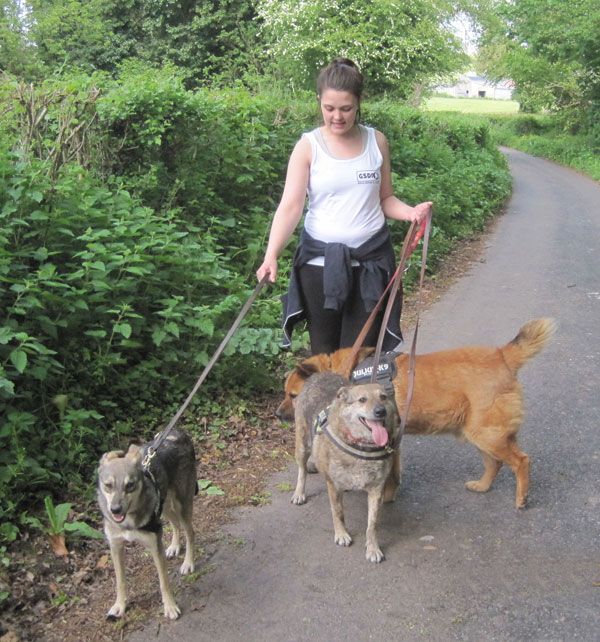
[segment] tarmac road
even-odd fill
[[[576,172],[513,150],[505,150],[514,179],[514,193],[507,211],[488,236],[485,257],[442,298],[422,315],[418,346],[421,353],[475,343],[500,346],[515,336],[521,324],[534,317],[552,316],[560,326],[550,346],[520,371],[527,407],[519,443],[531,457],[532,478],[529,508],[515,511],[515,478],[505,467],[487,494],[471,493],[464,488],[465,481],[480,476],[482,466],[476,449],[449,438],[406,436],[403,441],[404,475],[399,499],[383,508],[378,537],[387,559],[379,566],[365,561],[366,494],[345,493],[346,523],[356,542],[349,548],[335,546],[326,487],[319,475],[308,476],[308,503],[301,507],[290,504],[291,492],[281,492],[276,485],[295,482],[296,465],[272,479],[272,504],[241,511],[209,565],[215,568],[178,595],[184,614],[177,622],[155,621],[129,639],[187,642],[269,642],[508,641],[594,641],[600,639],[600,485],[600,433],[598,424],[600,356],[600,185]]]

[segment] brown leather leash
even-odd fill
[[[412,222],[403,244],[399,265],[391,280],[371,313],[354,343],[350,352],[338,372],[349,379],[357,355],[384,301],[389,290],[390,292],[379,335],[372,366],[371,382],[376,381],[383,340],[385,335],[387,324],[395,298],[402,282],[403,275],[407,261],[422,234],[423,244],[415,326],[409,357],[408,385],[406,403],[397,436],[393,443],[391,448],[398,448],[405,428],[414,389],[416,350],[420,311],[428,248],[433,212],[433,207],[430,207],[424,222],[424,228],[417,228],[416,223]]]
[[[406,426],[414,389],[415,368],[416,354],[416,347],[419,325],[420,310],[422,301],[422,292],[425,274],[426,262],[431,225],[431,221],[433,214],[433,209],[431,206],[426,218],[425,231],[423,237],[423,242],[421,266],[414,330],[409,359],[408,380],[406,401],[399,429],[396,438],[390,446],[396,450],[399,446]],[[375,374],[378,363],[376,360],[373,366]]]
[[[376,363],[373,369],[373,379],[375,378],[383,341],[388,321],[396,294],[401,284],[407,261],[423,233],[429,235],[431,219],[433,212],[431,207],[423,225],[419,229],[413,221],[403,243],[399,265],[372,311],[356,339],[349,353],[337,372],[343,376],[349,378],[357,355],[372,325],[384,302],[389,291],[392,290],[386,309],[385,317],[379,334],[376,352]],[[426,256],[426,248],[424,242],[424,251],[421,264],[425,266]]]
[[[157,450],[167,437],[170,432],[179,420],[181,416],[204,381],[220,355],[235,332],[252,304],[262,289],[267,283],[269,275],[265,274],[245,303],[230,329],[215,352],[190,393],[173,418],[159,436],[156,441],[153,448],[149,448],[143,462],[144,469],[148,467]]]
[[[389,318],[394,301],[401,284],[406,264],[411,253],[422,234],[419,234],[423,231],[427,235],[427,217],[422,226],[424,230],[420,227],[418,229],[413,221],[403,244],[399,266],[393,283],[384,314],[375,350],[372,377],[372,382],[375,382],[381,354],[383,342]],[[425,249],[422,258],[422,264],[424,264],[426,259],[426,253]]]

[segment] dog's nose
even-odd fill
[[[375,416],[378,419],[384,419],[387,413],[385,406],[381,405],[380,406],[376,406],[373,411]]]
[[[122,507],[119,503],[118,505],[111,505],[110,509],[111,511],[114,515],[118,515],[122,513],[123,511]]]

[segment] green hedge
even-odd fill
[[[596,180],[600,180],[600,122],[598,118],[582,119],[580,114],[566,112],[558,114],[530,115],[517,115],[508,117],[494,117],[488,120],[494,140],[499,144],[514,148],[532,155],[553,160],[564,165],[578,169],[586,173]],[[597,116],[598,110],[589,113]]]
[[[134,434],[148,435],[166,422],[192,386],[255,285],[255,271],[262,258],[272,214],[280,196],[289,154],[300,133],[319,122],[315,97],[255,96],[245,91],[188,92],[172,73],[141,72],[111,82],[101,76],[50,81],[37,88],[6,81],[0,92],[0,495],[0,538],[14,538],[29,509],[52,488],[82,485],[104,449],[126,442]],[[506,165],[491,143],[486,127],[465,121],[446,122],[385,101],[364,105],[365,120],[389,135],[397,194],[411,204],[428,199],[436,201],[430,265],[431,269],[456,240],[479,228],[510,190]],[[295,245],[291,243],[283,255],[282,278],[257,301],[194,401],[214,414],[230,412],[219,406],[224,390],[231,403],[255,395],[279,360],[280,295],[287,281],[285,272]],[[393,237],[399,248],[407,226],[393,224]]]

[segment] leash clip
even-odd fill
[[[143,460],[142,461],[142,465],[145,470],[148,470],[149,467],[153,458],[154,458],[156,454],[156,450],[154,450],[150,447],[149,447],[145,456]]]
[[[319,434],[323,432],[323,426],[327,423],[329,411],[331,406],[327,406],[327,407],[320,411],[318,415],[315,417],[313,427],[314,434]]]

